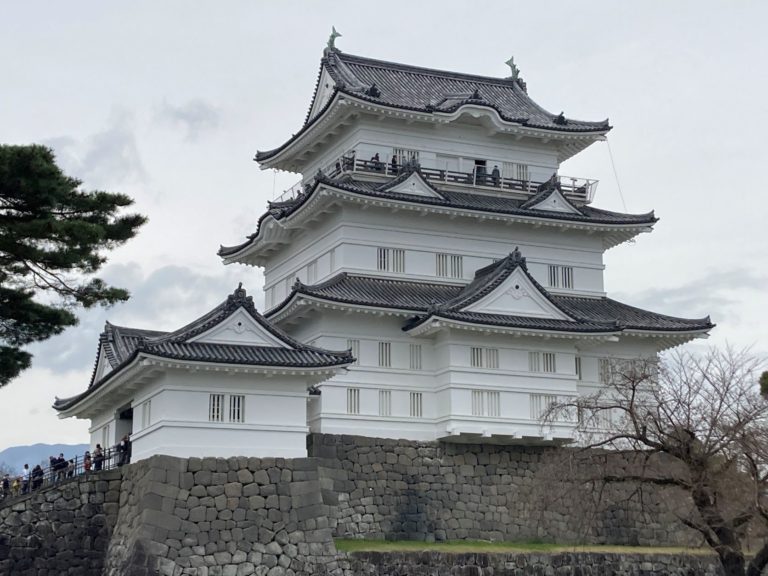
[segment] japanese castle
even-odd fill
[[[255,155],[260,167],[296,173],[301,180],[268,207],[245,242],[218,250],[223,262],[264,268],[265,307],[260,313],[242,286],[206,315],[171,333],[107,325],[99,341],[98,358],[89,387],[81,395],[54,403],[61,416],[91,419],[91,442],[109,446],[131,433],[135,458],[161,453],[179,456],[305,456],[307,432],[455,442],[533,443],[569,441],[574,435],[574,421],[541,422],[541,414],[553,401],[596,392],[609,376],[611,360],[655,357],[658,352],[708,334],[711,320],[675,318],[634,307],[606,297],[603,280],[603,252],[654,228],[655,214],[624,214],[593,207],[597,181],[560,175],[559,164],[606,136],[609,122],[577,120],[544,110],[531,99],[512,59],[510,77],[495,78],[429,69],[345,54],[335,47],[333,35],[323,55],[310,109],[300,130],[278,147]]]

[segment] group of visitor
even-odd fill
[[[117,466],[122,466],[130,462],[131,454],[131,441],[129,435],[125,435],[117,445],[107,451],[98,443],[93,451],[86,451],[82,458],[74,458],[67,460],[61,452],[58,457],[53,456],[49,457],[49,466],[45,469],[39,464],[30,469],[29,464],[25,464],[20,475],[13,476],[7,473],[3,477],[0,486],[0,500],[25,494],[40,489],[44,483],[55,484],[83,473],[97,472]]]

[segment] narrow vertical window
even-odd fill
[[[142,404],[142,427],[145,428],[151,425],[151,400],[148,400]]]
[[[360,343],[359,339],[347,339],[347,348],[351,350],[351,353],[354,358],[353,365],[359,365]]]
[[[529,358],[529,371],[534,372],[541,372],[541,352],[529,352],[528,356]]]
[[[391,367],[391,342],[379,342],[379,360],[378,365],[381,367]]]
[[[543,372],[552,373],[556,372],[556,354],[547,352],[542,354],[543,366]]]
[[[423,412],[422,393],[412,392],[410,394],[410,416],[418,418],[422,417]]]
[[[576,356],[575,359],[575,373],[578,380],[582,380],[582,359],[580,356]]]
[[[486,406],[487,410],[486,415],[492,417],[500,417],[500,392],[496,391],[491,391],[487,393],[487,399]]]
[[[451,255],[451,277],[456,278],[463,278],[463,257],[459,255]]]
[[[419,344],[410,344],[410,370],[422,370],[422,346]]]
[[[224,410],[223,406],[224,402],[224,394],[210,394],[209,399],[209,421],[218,422],[222,422],[224,419]]]
[[[446,277],[449,275],[448,270],[448,254],[440,253],[436,253],[436,275],[440,277]]]
[[[484,415],[485,411],[484,406],[484,395],[483,391],[473,390],[471,394],[472,415],[476,416],[480,416]]]
[[[498,369],[499,365],[498,360],[498,349],[494,348],[488,348],[484,351],[486,352],[486,364],[487,368],[494,369]]]
[[[562,287],[564,288],[573,289],[573,267],[567,266],[562,266]]]
[[[473,367],[483,367],[483,349],[479,347],[471,347],[470,352],[470,365]]]
[[[393,249],[392,252],[391,266],[391,271],[397,273],[405,273],[405,251],[402,249]]]
[[[244,415],[245,395],[231,395],[229,399],[229,422],[242,423],[245,421]]]
[[[382,271],[388,271],[390,267],[390,250],[385,248],[377,248],[377,270]]]
[[[392,411],[391,408],[392,401],[391,396],[391,391],[387,390],[379,390],[379,416],[391,416]]]
[[[356,388],[347,388],[347,414],[360,414],[360,389]]]
[[[548,265],[548,286],[555,288],[562,288],[573,289],[573,267],[568,266]]]
[[[551,287],[559,287],[559,279],[560,281],[558,266],[550,265],[548,267],[548,285]]]

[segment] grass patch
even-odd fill
[[[634,554],[683,554],[706,555],[712,554],[711,550],[703,548],[664,547],[619,546],[599,545],[566,545],[538,542],[497,542],[470,540],[459,540],[430,543],[419,541],[393,541],[350,539],[335,539],[337,550],[350,553],[359,552],[420,552],[429,551],[449,553],[519,553],[548,552],[552,553],[565,552],[592,552]]]

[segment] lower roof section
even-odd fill
[[[284,301],[265,315],[270,321],[278,323],[290,315],[299,306],[313,301],[338,303],[353,307],[376,308],[397,311],[410,318],[403,324],[405,330],[432,315],[441,316],[449,314],[457,320],[487,326],[509,326],[557,332],[585,332],[620,333],[627,330],[660,333],[682,333],[705,332],[715,327],[709,318],[691,319],[670,316],[638,308],[606,297],[594,298],[562,296],[546,293],[547,297],[571,318],[555,322],[550,319],[500,314],[475,314],[458,310],[446,311],[441,305],[453,300],[465,290],[464,286],[362,276],[342,273],[325,282],[313,286],[297,282],[292,291]]]

